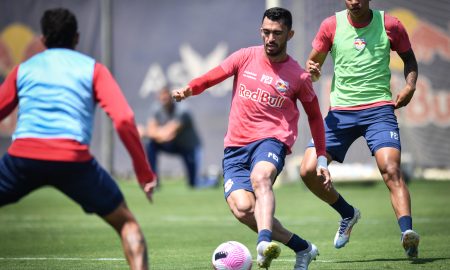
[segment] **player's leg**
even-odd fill
[[[402,233],[402,244],[405,250],[406,255],[410,258],[414,258],[418,257],[418,247],[420,238],[418,234],[412,230],[411,201],[409,191],[401,173],[400,158],[401,155],[398,149],[390,147],[383,147],[376,151],[375,156],[378,167],[385,183],[389,190],[391,202]]]
[[[288,247],[296,253],[296,269],[305,269],[304,267],[314,260],[318,254],[318,251],[314,244],[312,244],[286,229],[276,217],[273,218],[272,233],[272,239],[282,243]],[[227,202],[233,215],[242,223],[246,225],[255,232],[258,233],[258,226],[254,215],[255,197],[253,193],[244,189],[237,189],[230,193],[227,198]]]
[[[85,162],[74,163],[66,162],[56,163],[52,171],[54,172],[52,185],[53,185],[75,201],[88,213],[95,213],[102,218],[114,228],[120,237],[125,256],[129,264],[131,269],[148,269],[147,249],[144,237],[136,220],[125,204],[124,197],[117,184],[107,172],[97,163],[95,159]]]
[[[317,164],[317,158],[316,151],[314,147],[308,147],[305,151],[304,156],[301,163],[300,171],[300,175],[304,183],[308,188],[312,192],[319,198],[325,202],[331,205],[336,202],[339,198],[339,194],[332,185],[331,190],[326,190],[323,183],[323,179],[317,176],[316,168]],[[331,161],[328,156],[329,163]]]
[[[269,267],[272,260],[279,256],[280,250],[279,245],[272,241],[272,232],[273,216],[275,203],[272,188],[272,184],[277,174],[277,167],[272,163],[277,163],[281,170],[284,164],[285,151],[283,143],[273,140],[262,140],[250,144],[244,147],[229,147],[225,149],[223,162],[224,176],[224,187],[225,197],[234,215],[241,221],[258,233],[257,250],[257,263],[259,267]],[[258,200],[268,205],[258,205]],[[264,164],[267,166],[260,166]]]
[[[26,159],[10,156],[7,152],[0,160],[0,207],[8,204],[17,202],[32,191],[38,188],[44,184],[45,175],[33,173],[33,167],[41,167],[40,161],[35,161],[30,159]],[[27,169],[31,168],[31,172]]]
[[[390,196],[392,205],[397,218],[397,219],[403,216],[411,216],[411,205],[410,196],[407,185],[403,179],[401,172],[400,163],[400,152],[398,149],[391,147],[383,147],[376,151],[375,156],[376,162],[384,181],[390,192]]]
[[[101,217],[113,227],[120,236],[125,256],[130,266],[130,269],[148,269],[148,265],[147,248],[144,236],[139,225],[133,215],[124,202],[122,202],[113,212]]]
[[[252,187],[254,191],[255,199],[255,217],[258,227],[259,232],[266,230],[272,231],[273,219],[275,208],[275,199],[272,187],[273,182],[277,174],[277,170],[275,166],[271,163],[266,161],[260,161],[254,166],[250,176]],[[263,237],[265,241],[270,241],[270,238],[265,239],[263,235],[258,237]]]
[[[368,125],[364,136],[370,149],[376,160],[379,169],[385,183],[389,190],[392,205],[402,233],[402,244],[408,257],[413,258],[418,256],[419,235],[412,230],[411,205],[409,190],[403,178],[401,170],[401,143],[398,125],[393,106],[382,106],[371,110],[371,114],[367,116],[368,121]]]
[[[360,217],[360,212],[346,201],[342,195],[338,193],[334,187],[329,190],[325,189],[322,178],[317,176],[316,168],[317,164],[317,157],[313,142],[311,142],[305,151],[300,170],[300,175],[307,188],[322,200],[327,203],[340,214],[341,218],[340,225],[335,235],[334,242],[334,247],[339,248],[344,247],[349,240],[352,229]],[[327,150],[327,156],[329,163],[333,159],[339,162],[343,162],[347,151],[351,144],[361,135],[359,129],[355,124],[357,122],[355,112],[350,112],[330,111],[324,121]],[[339,129],[337,124],[339,122]]]
[[[266,139],[254,143],[253,151],[251,151],[250,166],[250,179],[255,198],[254,214],[258,229],[257,252],[257,263],[259,267],[269,267],[272,260],[278,257],[281,251],[278,245],[272,240],[275,206],[275,199],[272,186],[278,174],[283,170],[286,153],[285,146],[277,140],[273,139]]]

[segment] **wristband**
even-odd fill
[[[322,155],[317,158],[317,168],[321,167],[325,169],[328,169],[328,161],[326,157]]]

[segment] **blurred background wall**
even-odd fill
[[[132,0],[128,1],[112,0],[1,0],[0,5],[0,83],[14,66],[41,50],[39,20],[45,8],[64,7],[71,9],[77,16],[81,35],[78,50],[108,64],[134,110],[137,123],[145,124],[150,108],[155,100],[155,92],[163,85],[168,83],[174,88],[183,86],[191,79],[204,73],[217,65],[230,54],[239,48],[261,44],[259,29],[263,13],[268,5],[279,5],[291,10],[293,14],[295,35],[288,45],[289,53],[303,66],[311,48],[311,42],[323,19],[345,8],[344,0],[334,1],[325,0],[305,1],[283,0],[275,1],[247,0],[209,0],[175,0],[165,1]],[[405,170],[417,177],[450,178],[450,49],[450,1],[442,0],[423,1],[419,0],[402,0],[380,1],[373,0],[371,8],[384,10],[399,18],[406,27],[419,64],[419,77],[416,93],[410,105],[396,112],[400,123]],[[220,166],[223,152],[223,140],[227,125],[232,83],[230,79],[199,96],[187,100],[186,104],[194,114],[196,125],[203,140],[205,159],[204,170],[211,166]],[[91,146],[93,152],[104,165],[119,176],[132,175],[130,159],[115,133],[105,132],[105,115],[98,110],[94,136]],[[336,165],[335,174],[343,173],[343,177],[378,177],[373,160],[363,140],[359,139],[351,148],[345,162],[353,165],[350,169]],[[297,178],[296,170],[305,146],[310,139],[310,134],[306,119],[302,116],[299,126],[299,136],[292,155],[288,157],[286,164],[286,178]],[[331,56],[327,58],[321,80],[314,85],[321,102],[322,112],[325,116],[328,107],[328,94],[332,76]],[[178,159],[164,155],[160,163],[162,176],[176,176],[184,174],[182,164]],[[391,82],[394,93],[404,85],[403,67],[398,56],[393,52],[391,62],[392,78]],[[10,142],[10,135],[14,128],[15,114],[0,123],[0,152],[5,152]],[[105,40],[104,30],[111,31]],[[101,26],[102,22],[108,24],[106,28]],[[107,138],[111,134],[112,142]]]

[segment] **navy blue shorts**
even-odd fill
[[[22,198],[34,190],[44,186],[52,186],[61,191],[77,203],[88,213],[95,213],[101,216],[109,214],[118,207],[120,203],[124,201],[124,197],[115,181],[111,177],[97,162],[95,159],[85,162],[71,162],[47,161],[15,157],[5,154],[0,161],[0,206],[19,201]]]
[[[342,163],[351,144],[358,138],[362,136],[364,137],[373,156],[377,150],[383,147],[392,147],[401,150],[400,135],[398,125],[393,106],[389,105],[355,111],[329,111],[324,121],[325,125],[326,141],[327,152],[331,155],[332,159]],[[308,148],[314,146],[313,142],[309,142]]]
[[[259,161],[264,161],[271,162],[277,169],[277,175],[281,172],[284,166],[286,151],[284,144],[275,139],[264,139],[252,143],[243,147],[229,147],[225,148],[223,161],[224,181],[224,194],[226,199],[234,190],[242,189],[253,192],[252,183],[251,185],[250,175],[253,168]]]

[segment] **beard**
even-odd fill
[[[286,45],[285,43],[280,45],[276,44],[266,44],[264,45],[266,54],[273,57],[281,55],[285,51]]]

